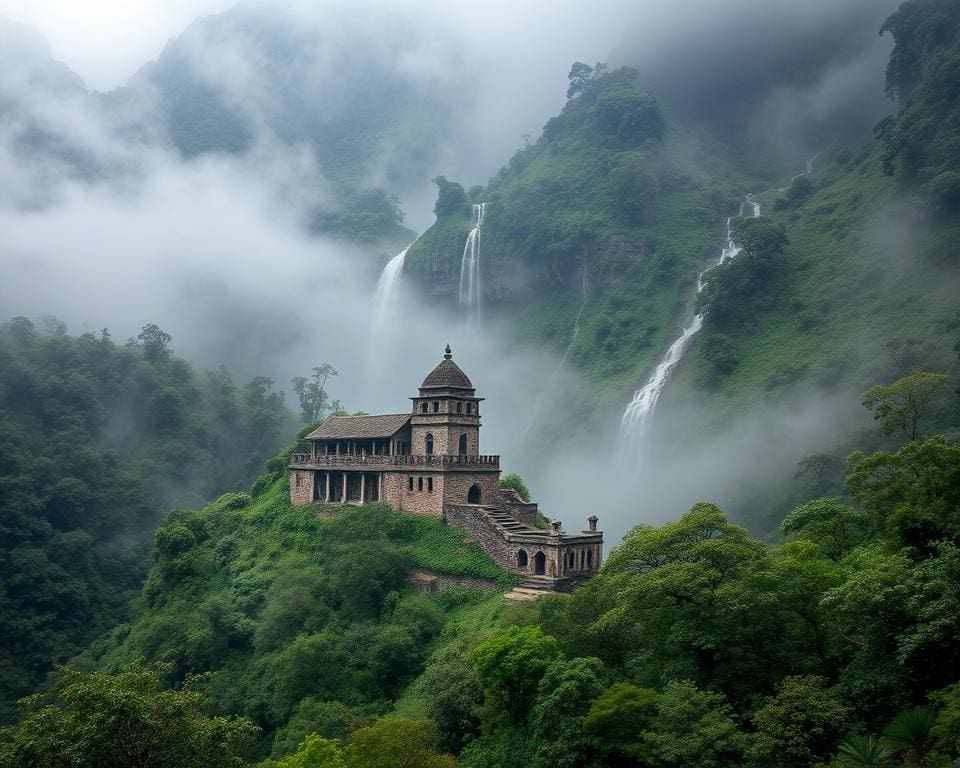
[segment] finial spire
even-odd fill
[[[445,348],[444,360],[445,359],[449,360],[452,359],[452,352],[449,344],[447,344]]]

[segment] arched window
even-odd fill
[[[459,456],[467,456],[467,437],[466,433],[461,433],[459,440]]]
[[[425,440],[425,450],[427,455],[432,455],[433,453],[434,441],[432,433],[427,433]]]
[[[468,495],[467,500],[469,504],[479,504],[481,500],[481,490],[479,484],[473,484],[468,491]]]
[[[457,401],[456,406],[456,410],[457,414],[462,413],[462,402]]]
[[[439,402],[434,401],[436,402],[433,402],[433,412],[435,413],[439,412]]]
[[[526,550],[520,549],[516,555],[517,566],[520,568],[526,568],[528,565],[528,556]]]
[[[423,413],[427,413],[428,411],[428,404],[424,401],[421,405],[421,412]]]
[[[468,402],[467,404],[466,402],[466,413],[471,415],[472,411],[472,404]]]

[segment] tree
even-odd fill
[[[638,687],[629,683],[619,682],[614,684],[593,701],[584,720],[584,730],[606,754],[628,758],[635,764],[645,764],[650,756],[650,748],[643,738],[643,732],[653,728],[657,707],[658,694],[652,689]]]
[[[566,96],[570,99],[585,92],[591,83],[606,73],[608,67],[604,64],[599,62],[593,67],[578,61],[574,62],[568,75],[569,85]]]
[[[305,423],[311,424],[322,419],[329,409],[329,397],[325,389],[328,378],[339,375],[332,365],[325,363],[312,369],[312,375],[309,380],[305,377],[295,377],[292,382],[300,403],[302,417]]]
[[[670,681],[664,688],[657,702],[657,718],[653,729],[643,733],[644,739],[650,744],[652,756],[649,764],[658,768],[723,768],[741,765],[748,739],[737,728],[733,720],[731,707],[721,694],[700,690],[690,681]]]
[[[433,178],[433,182],[438,188],[438,197],[433,211],[438,218],[454,215],[466,215],[469,205],[466,193],[462,185],[458,183],[448,181],[443,175]]]
[[[835,455],[822,452],[802,457],[798,463],[794,478],[798,480],[804,480],[809,484],[811,495],[820,496],[837,486],[842,479],[842,464]]]
[[[780,531],[784,538],[805,538],[817,544],[826,556],[835,561],[840,559],[863,541],[870,526],[869,516],[844,504],[840,498],[831,497],[810,501],[796,507],[784,518],[780,525]]]
[[[829,689],[827,679],[819,676],[788,676],[780,684],[777,691],[753,717],[755,733],[749,752],[750,762],[758,768],[809,768],[822,763],[833,753],[848,716],[848,710]]]
[[[880,451],[868,456],[855,452],[848,457],[848,485],[854,497],[876,520],[905,544],[929,552],[935,542],[946,539],[960,543],[960,442],[938,436],[921,441],[909,442],[895,453]]]
[[[863,405],[873,412],[875,420],[880,421],[880,434],[891,434],[901,430],[911,442],[920,439],[920,422],[927,411],[934,396],[943,386],[949,378],[949,374],[940,374],[916,370],[888,386],[876,385],[862,394]]]
[[[586,768],[597,765],[598,751],[584,729],[583,721],[592,701],[604,690],[606,675],[601,661],[596,658],[576,658],[571,660],[557,659],[547,669],[539,684],[537,698],[530,717],[530,732],[535,742],[535,755],[532,764],[536,768]]]
[[[929,700],[937,709],[937,719],[931,731],[932,736],[936,739],[939,749],[944,751],[951,755],[960,755],[960,683],[955,683],[929,695]]]
[[[342,750],[339,741],[335,739],[327,739],[315,733],[307,736],[299,746],[295,753],[277,762],[273,768],[344,768],[345,764]]]
[[[258,730],[245,718],[211,717],[203,712],[199,695],[186,686],[178,690],[167,690],[162,683],[163,668],[150,669],[134,665],[116,675],[100,673],[86,674],[65,668],[58,670],[55,693],[33,696],[26,700],[26,714],[17,727],[6,733],[0,746],[0,767],[7,768],[26,766],[74,766],[78,768],[215,768],[246,765],[239,753]]]
[[[433,660],[418,680],[418,690],[425,701],[427,713],[436,724],[438,732],[439,747],[458,755],[466,745],[480,734],[480,723],[476,713],[482,701],[482,691],[474,666],[460,649],[454,649]]]
[[[515,490],[523,502],[529,502],[531,497],[530,490],[521,477],[515,473],[509,473],[501,478],[499,483],[501,488]]]
[[[486,727],[500,723],[519,725],[525,722],[541,678],[558,654],[557,641],[552,637],[544,634],[539,627],[520,627],[512,626],[495,632],[474,648],[471,655],[477,670],[477,676],[484,693],[484,702],[481,719]]]
[[[344,763],[346,768],[456,768],[456,760],[451,756],[437,753],[431,748],[436,736],[433,724],[430,720],[385,718],[368,727],[360,729],[353,734],[346,750]]]
[[[933,747],[933,730],[937,720],[935,709],[928,706],[917,706],[898,714],[884,731],[883,738],[886,745],[893,753],[899,755],[906,765],[919,768],[925,764],[926,759]]]
[[[834,763],[838,768],[881,768],[892,764],[891,754],[888,748],[877,737],[866,735],[857,735],[843,741],[839,744]]]
[[[141,350],[148,361],[155,363],[170,356],[168,347],[173,337],[163,331],[155,324],[151,323],[144,326],[134,345]]]

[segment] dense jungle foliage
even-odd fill
[[[960,750],[960,460],[960,442],[940,436],[908,441],[905,435],[898,449],[848,457],[845,493],[799,504],[782,522],[777,546],[755,539],[706,501],[664,526],[637,525],[610,554],[598,576],[571,594],[509,605],[499,595],[510,583],[458,529],[376,505],[347,509],[290,507],[282,453],[248,494],[231,492],[198,512],[174,511],[156,534],[150,573],[131,623],[119,625],[55,675],[51,690],[24,702],[21,722],[0,735],[0,765],[123,765],[133,732],[138,745],[156,743],[158,718],[176,725],[144,766],[171,766],[196,743],[191,765],[259,765],[263,768],[331,768],[337,766],[650,766],[656,768],[739,766],[947,766]],[[448,587],[429,597],[412,592],[403,579],[413,565],[441,574],[488,579],[494,592]],[[878,409],[881,427],[897,426],[908,410]]]
[[[756,510],[757,519],[780,518],[776,535],[757,539],[706,500],[664,525],[636,525],[609,554],[600,574],[571,594],[512,604],[501,596],[512,583],[462,531],[387,508],[291,507],[287,496],[286,451],[243,493],[285,414],[267,379],[237,387],[225,373],[198,372],[169,354],[165,334],[151,326],[125,347],[91,334],[70,338],[53,322],[42,333],[19,317],[0,330],[0,467],[3,690],[6,696],[42,689],[20,704],[17,723],[0,730],[0,766],[258,766],[262,768],[521,768],[863,768],[894,765],[946,768],[960,756],[960,474],[957,295],[958,11],[952,0],[907,0],[883,27],[896,38],[887,81],[900,106],[863,148],[825,148],[813,173],[785,182],[760,182],[695,153],[630,70],[573,65],[566,109],[486,187],[469,190],[438,176],[437,223],[407,255],[412,269],[448,299],[474,202],[488,201],[489,291],[507,304],[510,281],[547,286],[537,297],[522,293],[521,335],[560,346],[583,293],[588,302],[571,360],[606,389],[591,406],[624,395],[670,337],[670,328],[743,192],[757,190],[765,217],[734,222],[739,257],[705,275],[703,330],[667,398],[698,400],[713,410],[777,400],[799,382],[856,389],[880,428],[841,460],[834,445],[801,461],[805,500]],[[419,594],[406,583],[412,569],[430,570],[445,580],[437,594]],[[174,509],[156,530],[164,507],[195,505],[232,489],[198,510]],[[152,537],[149,572],[141,588],[143,540]],[[52,660],[67,664],[41,682]]]
[[[126,603],[140,589],[154,530],[171,504],[196,503],[222,491],[246,486],[273,452],[291,416],[266,377],[237,385],[226,371],[199,371],[169,351],[170,337],[153,324],[125,345],[116,345],[107,332],[69,337],[62,323],[49,317],[38,325],[20,316],[0,326],[0,620],[0,722],[12,719],[15,699],[35,689],[54,662],[66,660],[124,617]]]

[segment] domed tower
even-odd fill
[[[416,455],[455,456],[475,456],[479,454],[479,431],[480,423],[479,404],[483,399],[475,396],[475,389],[467,376],[452,359],[451,349],[447,344],[443,359],[425,378],[419,389],[419,395],[410,399],[414,402],[411,420],[411,454]]]

